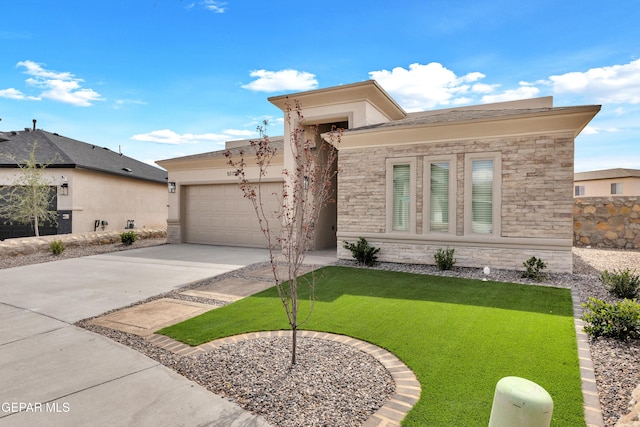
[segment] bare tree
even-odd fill
[[[294,106],[286,102],[285,118],[290,130],[290,148],[293,162],[290,168],[283,168],[282,173],[284,179],[281,194],[275,194],[279,201],[279,209],[275,216],[278,220],[278,224],[273,224],[273,214],[266,205],[263,190],[263,180],[277,151],[266,132],[267,121],[259,129],[261,138],[250,143],[258,170],[258,176],[252,181],[247,175],[247,168],[253,166],[244,158],[247,153],[241,151],[239,160],[234,160],[230,151],[225,152],[229,165],[234,168],[240,182],[239,186],[245,196],[253,205],[262,231],[266,239],[270,257],[270,261],[279,297],[285,310],[292,333],[292,365],[296,365],[297,329],[310,317],[315,299],[315,276],[308,282],[311,305],[309,310],[301,321],[299,313],[298,277],[307,251],[314,240],[316,227],[322,208],[329,203],[334,203],[334,179],[336,175],[337,148],[343,131],[334,127],[320,138],[318,126],[305,126],[300,103],[296,100]],[[287,267],[285,272],[278,268],[279,264]]]
[[[57,223],[57,210],[51,210],[50,205],[54,197],[51,193],[51,183],[44,171],[51,163],[42,164],[37,162],[36,155],[37,143],[34,143],[28,158],[21,161],[6,155],[11,161],[15,162],[19,169],[19,174],[10,187],[6,187],[0,196],[0,217],[6,218],[5,223],[33,224],[35,236],[39,236],[39,226],[41,222]]]

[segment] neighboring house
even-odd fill
[[[49,164],[45,171],[51,184],[54,200],[52,208],[58,210],[58,225],[44,230],[40,234],[56,234],[79,233],[100,230],[124,229],[134,221],[136,227],[165,227],[167,215],[167,172],[160,169],[107,149],[35,128],[27,128],[23,131],[0,132],[0,186],[12,186],[20,171],[13,159],[24,162],[36,143],[36,158],[40,164]],[[4,220],[0,220],[0,239],[33,235],[29,227],[4,224]]]
[[[288,100],[301,102],[304,118],[303,126],[320,125],[321,132],[327,132],[333,124],[345,129],[338,151],[337,203],[325,210],[317,228],[317,237],[312,249],[337,248],[339,258],[351,259],[351,253],[342,247],[343,243],[364,237],[373,245],[381,248],[378,259],[392,262],[434,264],[433,253],[439,248],[454,248],[458,266],[521,269],[523,261],[535,255],[547,263],[549,271],[571,272],[572,264],[574,139],[597,113],[601,106],[552,107],[552,97],[407,114],[374,80],[358,83],[270,98],[270,102],[285,111]],[[169,172],[169,187],[176,190],[169,195],[168,240],[175,243],[184,242],[265,246],[250,204],[238,189],[237,179],[219,151],[157,162]],[[289,141],[290,130],[286,120],[282,155],[273,161],[264,194],[279,193],[282,182],[281,167],[291,167],[292,158]],[[237,141],[227,145],[236,154],[245,141]],[[277,199],[268,202],[276,209]],[[247,172],[255,177],[255,167]]]
[[[604,197],[627,196],[640,196],[640,170],[636,169],[631,169],[618,168],[612,169],[574,173],[574,197]]]

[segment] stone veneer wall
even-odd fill
[[[640,249],[640,197],[630,197],[621,196],[617,197],[585,197],[574,199],[574,246],[589,246],[599,248],[632,249]]]
[[[546,271],[562,273],[571,273],[573,260],[571,250],[564,251],[540,249],[512,248],[500,248],[485,246],[434,244],[418,244],[378,241],[373,236],[367,241],[370,245],[381,249],[378,255],[378,260],[383,262],[423,264],[434,265],[434,254],[439,249],[454,247],[455,251],[456,267],[480,268],[487,266],[493,269],[500,269],[524,271],[523,262],[533,256],[540,258],[548,265]],[[342,259],[352,259],[352,253],[341,246],[343,240],[354,243],[357,239],[341,239],[337,249],[337,258]]]
[[[0,241],[0,257],[26,255],[38,252],[50,252],[49,244],[53,241],[62,241],[65,247],[112,244],[121,242],[120,233],[127,231],[133,231],[137,234],[138,239],[161,238],[166,236],[166,230],[162,229],[148,228],[142,229],[127,229],[113,231],[93,232],[74,234],[46,235],[46,236],[17,238]]]
[[[361,236],[380,247],[379,259],[385,261],[433,264],[433,250],[449,246],[456,249],[457,265],[473,267],[491,266],[497,268],[523,268],[521,263],[533,255],[539,257],[549,264],[549,271],[570,272],[572,268],[571,258],[573,193],[573,167],[574,143],[572,135],[533,135],[529,136],[455,141],[339,150],[339,170],[349,172],[338,174],[338,258],[350,258],[350,254],[341,248],[342,240],[356,240],[353,236]],[[489,236],[479,243],[480,235],[471,235],[464,228],[464,167],[466,153],[501,152],[501,183],[501,231],[499,236]],[[455,155],[457,174],[456,215],[456,233],[447,235],[445,239],[435,233],[426,233],[423,229],[423,202],[425,195],[423,187],[424,159],[429,156]],[[386,158],[416,157],[416,233],[403,236],[386,230]],[[539,241],[546,239],[555,243],[546,246]]]
[[[181,234],[181,226],[179,221],[173,221],[169,220],[167,223],[167,243],[172,244],[178,244],[182,243]]]

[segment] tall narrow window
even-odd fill
[[[406,164],[397,164],[393,166],[393,197],[392,220],[392,229],[395,231],[409,231],[410,221],[410,177],[410,165]]]
[[[449,180],[450,174],[449,172],[450,166],[448,162],[430,163],[430,202],[429,206],[430,212],[430,230],[433,231],[447,232],[449,229]]]
[[[493,160],[473,160],[472,165],[472,232],[475,233],[489,234],[493,232],[493,168],[494,170]]]

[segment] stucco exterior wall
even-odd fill
[[[640,249],[640,197],[585,197],[575,199],[574,214],[574,245],[579,246],[589,246],[599,248],[630,249]]]
[[[72,212],[72,221],[73,233],[81,233],[94,231],[94,220],[105,220],[109,224],[104,230],[117,230],[124,229],[128,220],[135,220],[136,228],[165,228],[167,216],[167,184],[138,180],[134,180],[123,177],[83,170],[74,170],[68,174],[69,186],[69,196],[58,196],[59,204]]]
[[[58,168],[49,168],[44,172],[50,185],[58,186],[57,207],[58,211],[71,212],[72,233],[94,232],[94,220],[106,220],[109,224],[104,230],[120,230],[125,228],[128,220],[134,219],[137,228],[165,228],[167,216],[167,184],[134,179],[87,170]],[[0,185],[10,185],[14,183],[18,172],[14,169],[0,170]],[[65,182],[68,186],[67,195],[61,192],[59,186]]]
[[[571,253],[573,198],[573,136],[569,134],[559,134],[461,140],[371,147],[339,150],[339,171],[349,171],[338,175],[338,254],[340,258],[351,258],[351,254],[341,248],[341,242],[362,236],[382,248],[378,259],[385,261],[433,264],[433,252],[438,248],[455,247],[459,265],[473,267],[485,265],[496,268],[522,269],[522,262],[534,255],[548,263],[549,271],[572,271]],[[501,206],[500,232],[493,236],[472,234],[465,227],[465,158],[468,154],[498,152],[501,162],[500,190]],[[454,155],[456,168],[456,180],[455,233],[426,233],[423,220],[423,199],[425,192],[423,186],[424,161],[425,157]],[[385,184],[387,158],[413,158],[416,163],[415,233],[400,233],[387,230],[386,206],[387,192]]]
[[[584,186],[585,191],[583,196],[574,196],[576,197],[584,198],[589,197],[615,197],[636,196],[640,196],[640,178],[634,177],[626,177],[624,178],[620,178],[604,179],[584,181],[576,181],[574,186]],[[622,183],[622,194],[611,195],[611,184]]]

